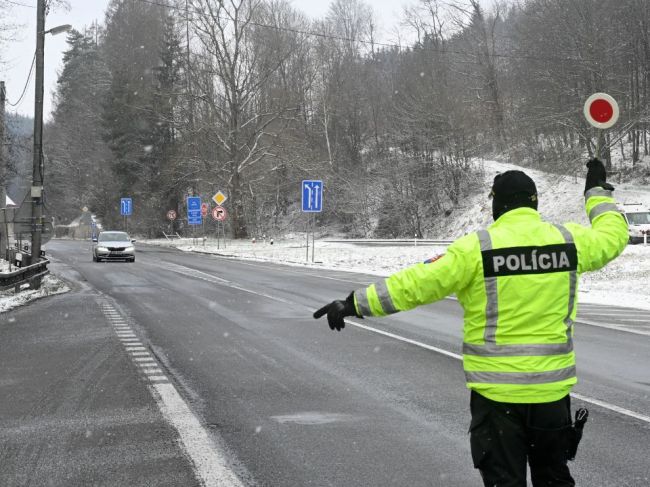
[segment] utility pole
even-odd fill
[[[40,259],[43,224],[43,189],[42,156],[43,110],[44,86],[44,50],[45,28],[45,0],[37,0],[36,46],[35,97],[34,122],[33,147],[33,168],[31,192],[32,202],[32,239],[30,264],[38,263]]]
[[[6,99],[5,82],[0,80],[0,207],[5,208],[6,206],[7,166],[8,162],[5,156],[5,105]],[[8,235],[4,234],[0,236],[0,258],[4,259],[8,242]],[[4,229],[0,232],[6,233],[7,226],[5,221]],[[6,210],[4,214],[6,215]]]

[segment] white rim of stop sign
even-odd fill
[[[612,127],[618,120],[620,114],[618,105],[615,99],[611,96],[605,93],[594,93],[585,102],[583,110],[584,115],[588,122],[594,127],[600,129],[606,129]],[[608,121],[600,122],[593,118],[590,111],[591,105],[598,100],[604,100],[611,106],[612,112],[612,116]]]
[[[177,215],[176,216],[176,212],[173,210],[169,210],[167,213],[167,218],[170,220],[175,220]]]

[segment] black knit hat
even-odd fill
[[[504,213],[513,209],[521,207],[529,207],[537,210],[537,191],[535,183],[530,177],[523,172],[518,170],[510,170],[500,174],[495,177],[490,195],[493,199],[493,216],[495,220]]]

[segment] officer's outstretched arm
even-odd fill
[[[465,287],[470,280],[473,270],[464,250],[467,245],[466,240],[476,236],[466,236],[452,244],[441,258],[429,263],[417,264],[396,273],[368,287],[354,292],[354,300],[357,313],[362,316],[383,316],[410,309],[439,300]]]

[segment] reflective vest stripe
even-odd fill
[[[377,295],[383,310],[386,314],[393,314],[399,311],[395,307],[389,292],[386,281],[385,279],[375,284],[375,287]]]
[[[592,223],[594,219],[602,214],[610,211],[614,211],[620,213],[620,211],[617,206],[613,203],[600,203],[593,207],[589,213],[589,219]]]
[[[373,312],[367,292],[374,288],[380,306],[384,314],[393,314],[398,312],[399,310],[395,307],[387,287],[386,279],[376,283],[365,289],[355,291],[355,295],[357,303],[358,310],[362,316],[370,316],[377,315],[377,310]]]
[[[496,343],[496,332],[498,321],[498,305],[497,282],[497,276],[484,278],[487,301],[486,306],[486,323],[484,333],[484,339],[485,343]],[[477,231],[480,244],[481,251],[492,250],[492,240],[487,230]]]
[[[569,295],[568,312],[564,322],[567,327],[567,340],[570,341],[572,336],[572,331],[573,321],[571,317],[573,313],[576,299],[577,283],[578,276],[577,275],[577,271],[569,271]],[[570,244],[574,243],[573,235],[564,226],[556,224],[556,227],[561,233],[565,239],[565,243]]]
[[[574,365],[568,367],[551,371],[526,373],[493,372],[465,371],[466,381],[470,383],[507,384],[519,384],[523,385],[552,383],[574,378],[576,375],[576,369]]]
[[[368,302],[367,292],[367,288],[364,289],[356,291],[354,293],[356,300],[359,313],[363,316],[373,316]]]
[[[588,190],[585,194],[585,201],[589,199],[589,198],[593,196],[606,197],[612,198],[613,194],[611,190],[607,190],[600,187],[595,187]]]
[[[570,338],[567,343],[549,344],[524,344],[502,345],[490,344],[480,345],[463,343],[463,354],[487,357],[524,356],[538,356],[561,355],[573,352],[573,340]]]

